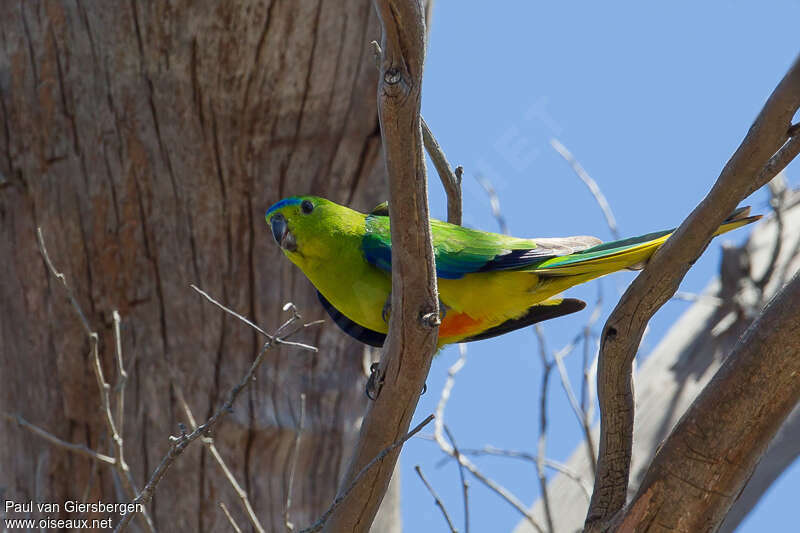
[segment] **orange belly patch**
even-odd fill
[[[439,328],[439,339],[458,338],[463,338],[474,335],[483,330],[483,323],[480,319],[475,319],[464,313],[455,313],[451,311],[444,318]]]

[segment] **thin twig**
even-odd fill
[[[189,444],[201,436],[209,436],[218,423],[231,411],[234,402],[245,387],[253,380],[255,373],[262,363],[265,353],[276,345],[287,329],[301,319],[293,305],[287,304],[284,309],[291,309],[293,313],[291,318],[282,324],[271,338],[265,343],[246,374],[238,384],[230,390],[227,399],[207,421],[188,434],[183,434],[177,437],[170,437],[170,448],[156,468],[139,495],[133,502],[145,504],[150,501],[157,486],[169,468]],[[119,532],[124,531],[135,513],[129,513],[123,517],[117,525],[114,531]],[[289,337],[303,329],[302,326],[287,333],[284,337]]]
[[[476,174],[475,178],[484,189],[489,197],[492,215],[499,224],[501,233],[505,234],[509,234],[507,223],[502,213],[500,206],[499,198],[490,180],[481,175]]]
[[[64,274],[58,271],[51,260],[45,244],[41,227],[37,227],[37,236],[40,252],[43,257],[50,272],[61,284],[72,306],[79,318],[90,343],[90,349],[92,356],[92,367],[96,380],[101,400],[101,405],[106,427],[113,442],[114,456],[113,465],[118,474],[120,481],[124,486],[129,498],[134,499],[138,498],[139,492],[129,468],[124,459],[124,442],[122,436],[118,431],[111,408],[110,391],[110,386],[104,377],[99,354],[99,336],[91,327]],[[147,511],[142,506],[141,518],[146,529],[152,533],[155,532],[155,527]],[[120,376],[123,371],[121,360],[121,345],[118,349],[119,368]],[[121,391],[125,381],[120,379],[119,386]],[[114,331],[118,339],[118,331]]]
[[[760,279],[755,281],[755,285],[761,293],[761,297],[763,298],[765,288],[767,284],[771,279],[775,271],[782,249],[784,224],[783,213],[786,188],[785,179],[782,172],[767,184],[770,192],[770,203],[775,217],[777,234],[775,239],[771,256],[768,265]]]
[[[572,388],[563,359],[563,355],[564,349],[554,354],[554,358],[559,374],[562,385],[565,391],[571,407],[576,416],[584,434],[584,439],[587,446],[587,454],[590,460],[590,464],[593,474],[596,470],[596,460],[593,440],[591,434],[591,423],[578,401]],[[576,342],[574,342],[567,346],[575,347]],[[582,334],[577,338],[582,338]]]
[[[485,446],[484,448],[478,449],[465,449],[461,450],[462,455],[480,456],[484,456],[488,455],[493,456],[515,458],[529,461],[535,463],[540,460],[538,456],[525,452],[513,450],[505,450],[490,446]],[[577,483],[581,489],[588,503],[590,497],[590,492],[591,488],[583,478],[577,473],[564,464],[544,457],[543,464],[547,467],[562,474]]]
[[[539,343],[542,366],[542,383],[540,389],[540,418],[539,433],[537,451],[537,460],[535,464],[541,492],[541,498],[543,503],[548,531],[553,533],[554,529],[544,464],[544,459],[546,452],[547,410],[547,393],[549,381],[549,377],[553,366],[553,362],[548,360],[545,340],[543,330],[540,324],[536,324],[534,328]]]
[[[486,476],[473,464],[462,454],[460,462],[477,479],[507,502],[526,518],[533,527],[540,533],[544,533],[543,529],[523,503],[516,498],[516,496],[499,484]]]
[[[453,447],[454,455],[458,463],[460,480],[461,482],[463,498],[464,513],[465,533],[469,533],[470,529],[469,516],[469,507],[468,492],[469,486],[464,473],[464,467],[461,462],[461,453],[450,430],[447,425],[444,425],[444,430],[448,437]]]
[[[301,409],[299,425],[298,429],[296,433],[293,447],[286,499],[284,510],[284,522],[287,532],[294,532],[294,525],[290,520],[290,512],[292,500],[291,498],[298,459],[300,445],[305,422],[306,406],[306,397],[305,393],[300,393]]]
[[[125,386],[127,381],[128,375],[124,367],[122,352],[121,334],[120,331],[121,318],[119,312],[115,309],[112,313],[114,328],[115,350],[117,362],[117,382],[114,388],[116,395],[116,421],[119,434],[123,435],[124,407],[124,400]]]
[[[618,230],[616,221],[612,210],[606,198],[599,187],[596,181],[591,178],[579,162],[559,140],[552,138],[550,141],[551,146],[569,163],[575,173],[588,188],[598,205],[602,211],[609,229],[616,240],[620,239],[620,235]]]
[[[459,346],[460,358],[448,369],[448,377],[442,390],[436,413],[437,420],[435,424],[434,439],[444,453],[457,459],[458,463],[469,470],[474,476],[508,502],[524,516],[540,533],[544,533],[534,518],[517,498],[503,487],[481,473],[467,458],[459,453],[457,458],[454,447],[444,439],[443,430],[444,411],[455,381],[455,376],[465,364],[467,351],[466,346],[462,342]]]
[[[236,523],[234,519],[230,513],[227,507],[223,502],[219,502],[220,507],[227,518],[233,529],[237,533],[242,533],[241,529]]]
[[[225,477],[231,485],[238,497],[248,519],[255,530],[259,533],[264,533],[264,529],[257,517],[250,501],[247,493],[238,482],[230,469],[225,462],[214,442],[212,438],[201,438],[202,441],[222,471]],[[178,383],[173,383],[177,398],[185,414],[190,427],[194,431],[197,427],[196,420],[186,400],[181,387]]]
[[[427,480],[421,470],[420,466],[416,465],[414,469],[429,492],[435,500],[435,505],[440,508],[449,528],[452,533],[457,533],[457,530],[453,524],[451,519],[443,503],[433,488]]]
[[[441,147],[431,131],[424,118],[420,117],[424,145],[436,169],[447,196],[447,221],[452,224],[461,225],[462,219],[462,200],[461,173],[454,172],[445,155]]]
[[[50,272],[61,284],[67,295],[73,308],[77,313],[86,335],[91,337],[93,333],[92,329],[76,298],[63,273],[57,271],[50,258],[45,245],[41,227],[37,227],[37,235],[40,252],[43,257]]]
[[[448,370],[448,376],[440,396],[436,411],[435,433],[437,442],[446,444],[443,437],[442,433],[444,425],[444,412],[446,405],[449,400],[451,392],[455,382],[455,376],[463,367],[466,362],[467,349],[465,343],[459,343],[458,347],[459,351],[459,358]]]
[[[232,316],[240,320],[254,329],[262,335],[278,344],[297,347],[306,350],[314,352],[319,350],[315,347],[307,344],[279,339],[273,339],[273,336],[268,333],[256,324],[240,314],[227,307],[212,297],[207,293],[193,284],[189,284],[191,288],[200,294],[211,303]]]
[[[94,460],[106,463],[111,465],[115,465],[116,459],[112,457],[93,450],[81,444],[77,444],[62,440],[51,433],[29,422],[17,414],[3,413],[3,417],[8,421],[16,424],[20,427],[26,429],[36,435],[56,446],[87,457]]]
[[[434,419],[434,415],[431,414],[400,439],[396,441],[384,449],[360,470],[346,490],[337,497],[325,513],[313,524],[307,528],[303,529],[300,533],[313,533],[321,530],[333,512],[346,500],[348,496],[365,474],[387,456],[391,452],[405,443]]]

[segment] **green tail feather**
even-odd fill
[[[543,275],[575,275],[596,272],[608,273],[627,268],[634,268],[644,263],[666,240],[676,229],[665,230],[640,236],[604,243],[577,253],[550,259],[536,265],[533,271]],[[750,207],[741,207],[725,220],[715,233],[715,236],[751,223],[760,219],[761,215],[749,216]]]

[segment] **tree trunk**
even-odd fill
[[[41,225],[53,263],[65,274],[100,341],[105,375],[114,383],[112,310],[121,313],[123,355],[129,374],[123,434],[127,461],[140,489],[170,445],[167,439],[185,419],[175,396],[179,386],[198,420],[208,416],[245,372],[261,344],[254,331],[205,302],[188,287],[192,282],[270,331],[283,321],[282,303],[292,300],[307,319],[323,318],[310,283],[282,257],[262,219],[267,207],[284,196],[311,192],[364,209],[382,200],[384,173],[375,101],[376,73],[368,43],[380,35],[370,0],[322,0],[200,2],[177,1],[108,3],[77,0],[73,2],[0,2],[0,221],[0,256],[5,264],[0,282],[0,412],[18,414],[64,439],[107,453],[111,444],[98,410],[99,396],[88,362],[88,340],[58,284],[50,277],[36,246],[35,229]],[[365,406],[364,351],[328,323],[298,338],[321,348],[316,354],[286,347],[272,352],[215,437],[217,444],[268,531],[282,529],[291,454],[299,420],[301,392],[307,395],[306,416],[294,486],[291,521],[305,527],[330,505],[347,462]],[[13,501],[127,501],[110,469],[59,449],[9,422],[0,433],[0,492]],[[157,527],[165,531],[219,531],[229,527],[216,502],[224,501],[240,525],[248,524],[233,491],[206,450],[199,442],[179,458],[158,488],[150,510]]]
[[[636,411],[629,495],[634,494],[655,452],[687,409],[717,371],[739,337],[773,295],[785,284],[800,267],[800,240],[796,237],[800,226],[800,192],[794,191],[786,194],[782,216],[784,226],[780,236],[777,231],[778,225],[774,216],[756,226],[746,246],[724,249],[720,279],[712,282],[698,302],[689,308],[642,364],[635,374]],[[788,417],[723,523],[721,531],[732,532],[778,476],[800,453],[800,406]],[[588,503],[580,486],[560,473],[549,482],[548,489],[556,533],[582,530]],[[591,471],[583,442],[565,464],[591,484]],[[774,269],[761,290],[756,282],[762,279],[774,259]],[[544,509],[540,499],[531,510],[537,518],[543,517]],[[518,533],[532,531],[529,522],[521,521],[516,529]],[[777,259],[773,256],[776,238],[783,241]],[[597,427],[593,436],[597,443]]]

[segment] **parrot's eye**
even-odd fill
[[[303,200],[301,203],[301,209],[304,214],[309,214],[313,211],[314,207],[313,203],[309,200]]]

